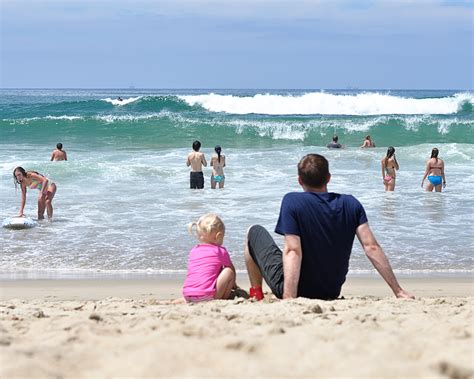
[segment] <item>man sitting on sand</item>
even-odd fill
[[[277,297],[282,299],[300,297],[324,299],[335,299],[339,296],[349,268],[349,261],[355,234],[357,236],[368,258],[398,298],[415,298],[400,287],[388,260],[371,231],[363,206],[354,196],[327,192],[327,185],[331,177],[326,157],[316,154],[308,154],[298,163],[298,181],[305,192],[292,192],[285,195],[281,204],[280,213],[275,232],[284,236],[284,251],[280,250],[266,229],[258,225],[251,226],[248,231],[245,249],[245,259],[251,285],[250,296],[259,300],[263,298],[262,285],[262,276]]]
[[[205,157],[203,153],[199,152],[201,145],[200,141],[193,141],[193,151],[188,154],[187,161],[186,163],[188,167],[191,166],[190,179],[190,189],[204,189],[204,177],[202,171],[202,166],[206,167],[207,163]]]
[[[61,149],[63,147],[62,143],[57,143],[56,148],[53,152],[51,157],[51,161],[67,161],[67,155],[65,151]]]

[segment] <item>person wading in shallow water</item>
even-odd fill
[[[367,135],[365,138],[362,146],[359,147],[362,148],[374,148],[375,146],[375,144],[371,138],[370,135]]]
[[[395,152],[395,148],[391,146],[387,149],[386,157],[382,159],[381,163],[383,183],[386,191],[394,191],[395,186],[396,182],[396,170],[399,170],[399,165],[396,159]]]
[[[63,150],[63,146],[61,142],[56,145],[56,149],[52,152],[51,159],[49,160],[54,161],[67,161],[67,155],[65,150]]]
[[[424,182],[427,176],[429,182],[426,187],[426,191],[433,191],[434,188],[436,192],[441,192],[442,188],[446,188],[446,180],[444,170],[444,161],[438,157],[439,151],[437,148],[433,148],[430,159],[427,162],[425,172],[421,184],[423,189]]]
[[[204,178],[202,170],[202,166],[206,167],[207,163],[204,154],[199,151],[201,147],[201,143],[198,140],[194,141],[192,146],[193,150],[192,152],[188,154],[187,161],[186,163],[188,167],[191,166],[190,179],[190,189],[204,189]]]
[[[337,149],[342,148],[342,146],[338,141],[338,136],[336,135],[334,135],[332,139],[332,142],[327,145],[327,147],[333,149]]]
[[[216,154],[213,155],[210,162],[210,166],[212,167],[211,184],[211,189],[215,189],[218,182],[220,188],[224,188],[225,181],[225,177],[223,169],[226,165],[226,157],[220,152],[222,151],[221,146],[217,145],[215,149]]]
[[[53,212],[52,201],[55,195],[57,188],[55,183],[54,183],[44,176],[34,171],[27,171],[21,167],[17,167],[13,172],[13,177],[16,188],[18,184],[20,185],[22,194],[21,199],[21,204],[19,213],[17,217],[24,217],[24,209],[26,202],[26,198],[27,188],[39,190],[38,205],[38,220],[44,219],[44,213],[46,208],[49,220],[51,220],[53,216]]]

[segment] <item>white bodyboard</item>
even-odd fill
[[[2,227],[12,229],[24,229],[33,228],[37,223],[32,219],[28,217],[11,217],[5,219],[2,224]]]

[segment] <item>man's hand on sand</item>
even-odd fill
[[[396,295],[397,298],[404,299],[415,299],[415,296],[403,290],[400,290]]]

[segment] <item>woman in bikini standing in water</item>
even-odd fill
[[[399,170],[399,165],[396,159],[395,154],[395,147],[390,146],[387,151],[386,157],[381,161],[383,182],[385,187],[385,191],[394,191],[396,179],[396,170]]]
[[[215,148],[216,154],[212,156],[210,164],[212,166],[211,185],[211,189],[215,189],[218,182],[220,188],[224,188],[225,178],[224,174],[223,169],[226,166],[225,157],[221,152],[221,148],[218,144]]]
[[[55,183],[54,183],[44,176],[34,171],[27,171],[21,167],[16,167],[13,173],[13,178],[15,183],[15,187],[20,184],[22,194],[21,199],[20,211],[17,217],[23,217],[26,200],[27,186],[31,189],[39,189],[38,206],[38,220],[44,219],[44,212],[47,211],[48,218],[51,220],[53,215],[52,201],[55,195],[57,187]]]
[[[427,162],[425,172],[422,181],[421,186],[423,189],[425,179],[428,177],[429,184],[426,187],[426,191],[432,191],[434,188],[436,192],[441,192],[446,185],[446,181],[444,171],[444,161],[438,157],[439,151],[436,147],[432,149],[431,158]]]

